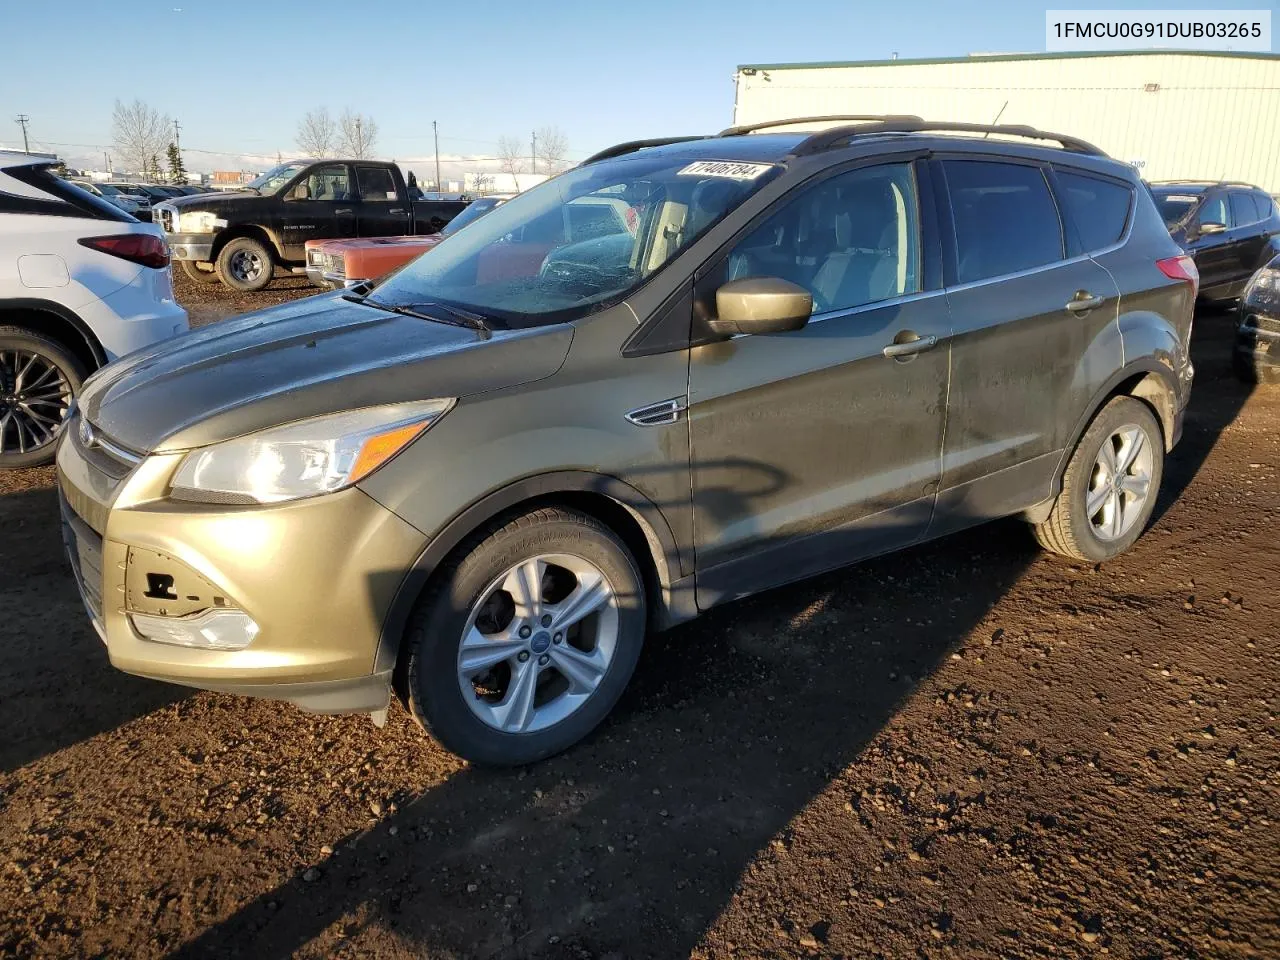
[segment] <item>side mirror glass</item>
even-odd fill
[[[1198,230],[1199,235],[1210,235],[1223,233],[1227,229],[1225,224],[1219,222],[1208,221],[1199,223]]]
[[[807,289],[785,280],[773,277],[755,277],[729,281],[717,289],[716,296],[717,317],[708,322],[714,333],[727,338],[739,334],[771,334],[798,330],[805,326],[812,313],[812,295]]]

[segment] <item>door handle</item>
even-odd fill
[[[353,208],[335,208],[334,213],[337,214],[349,214],[353,213]]]
[[[1104,300],[1103,296],[1092,295],[1087,291],[1081,290],[1065,305],[1065,309],[1073,313],[1083,314],[1103,304]]]
[[[933,335],[921,337],[917,335],[912,331],[903,331],[896,336],[894,341],[881,350],[884,357],[894,359],[901,359],[910,357],[933,348],[937,343],[937,337]]]

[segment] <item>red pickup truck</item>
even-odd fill
[[[340,289],[380,278],[432,248],[446,238],[504,202],[508,198],[504,195],[483,197],[473,201],[437,234],[429,235],[357,238],[307,241],[305,245],[306,273],[313,284],[324,289]]]

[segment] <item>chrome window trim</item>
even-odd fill
[[[819,323],[834,319],[838,319],[855,315],[886,307],[924,300],[946,294],[946,287],[935,290],[914,292],[850,307],[825,311],[812,315],[808,324]]]

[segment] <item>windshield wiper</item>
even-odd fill
[[[481,339],[489,339],[492,333],[492,329],[486,320],[481,316],[436,302],[429,302],[407,305],[393,305],[357,295],[343,295],[344,300],[388,311],[393,313],[475,330],[481,334]],[[423,312],[421,308],[432,308],[441,312],[444,316],[433,313]]]

